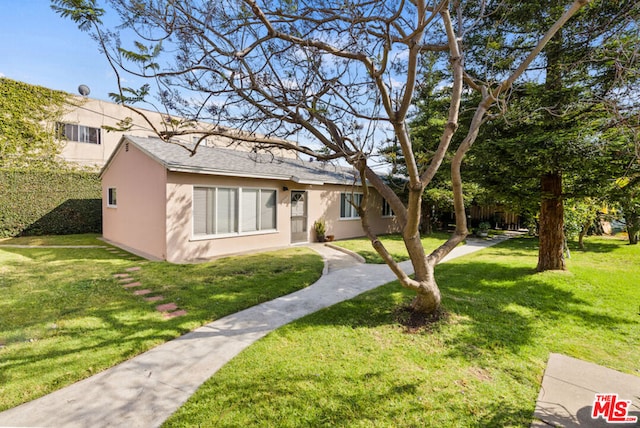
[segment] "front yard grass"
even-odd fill
[[[0,238],[0,245],[18,245],[41,246],[45,246],[54,245],[58,246],[71,245],[76,246],[80,245],[103,246],[109,246],[105,242],[100,240],[98,234],[72,234],[68,235],[58,235],[54,236],[50,235],[38,236],[26,236],[10,238]]]
[[[317,312],[279,329],[245,350],[217,373],[164,425],[171,427],[304,426],[325,427],[529,427],[549,352],[561,353],[636,375],[640,375],[640,287],[638,282],[640,246],[630,246],[617,239],[588,238],[586,251],[572,251],[568,272],[536,272],[537,240],[529,238],[513,239],[471,255],[439,265],[436,273],[442,292],[446,317],[426,330],[410,333],[398,322],[397,308],[412,298],[396,281],[351,300]]]
[[[24,248],[0,247],[0,411],[48,393],[103,370],[213,320],[310,285],[320,277],[323,266],[322,258],[310,249],[298,247],[280,251],[220,259],[209,263],[193,265],[178,265],[162,262],[148,262],[123,252],[115,255],[102,248]],[[1,240],[0,244],[27,245],[107,245],[94,235],[20,238]],[[130,274],[144,286],[165,297],[163,301],[150,303],[121,286],[113,275],[133,266],[141,266],[140,271]],[[187,315],[167,320],[154,307],[164,302],[175,302]]]
[[[372,247],[369,239],[365,237],[332,242],[333,244],[355,252],[362,256],[366,261],[366,263],[378,264],[385,263],[382,259]],[[380,236],[379,238],[396,261],[400,262],[409,259],[402,237],[397,234]],[[449,238],[450,234],[443,232],[435,232],[421,238],[422,244],[427,254],[436,249]]]

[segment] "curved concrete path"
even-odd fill
[[[213,374],[240,352],[270,332],[301,317],[353,297],[396,279],[386,265],[363,264],[346,254],[324,246],[310,245],[325,257],[328,272],[315,283],[304,289],[217,320],[98,374],[40,398],[0,413],[0,426],[77,427],[158,427],[173,413]],[[444,261],[489,247],[503,240],[469,240],[466,245],[458,246]],[[403,269],[411,271],[410,262],[402,262]]]

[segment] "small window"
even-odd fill
[[[387,200],[383,199],[382,208],[382,217],[392,217],[395,215],[392,210],[390,205]]]
[[[57,134],[59,138],[63,138],[69,141],[101,145],[101,129],[97,128],[74,124],[57,123]]]
[[[110,207],[116,207],[117,205],[116,192],[116,188],[108,188],[108,198],[107,205]]]
[[[340,218],[345,219],[353,219],[360,218],[356,207],[361,205],[363,197],[363,194],[359,193],[341,193],[340,214]]]

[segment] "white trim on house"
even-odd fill
[[[110,187],[108,188],[107,189],[107,207],[110,208],[117,208],[117,188],[115,187]]]
[[[356,208],[349,202],[345,200],[343,202],[343,197],[353,196],[357,202],[359,206],[362,202],[363,196],[363,192],[340,192],[340,220],[359,220],[360,218]],[[343,208],[348,208],[350,216],[343,216]]]
[[[167,170],[172,172],[193,173],[195,174],[212,175],[229,177],[248,178],[264,179],[277,180],[289,180],[291,177],[284,175],[266,175],[245,173],[241,173],[219,170],[197,168],[175,167],[169,166],[167,166]]]

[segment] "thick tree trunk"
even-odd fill
[[[440,291],[435,280],[434,271],[434,267],[427,263],[427,273],[426,278],[421,278],[419,281],[421,286],[411,304],[411,308],[415,311],[427,314],[430,314],[436,311],[440,308],[441,300],[441,296]]]
[[[541,184],[542,196],[540,216],[539,239],[539,255],[537,271],[556,270],[566,270],[563,254],[564,230],[564,217],[562,195],[562,177],[560,172],[554,173],[546,174],[541,177]]]

